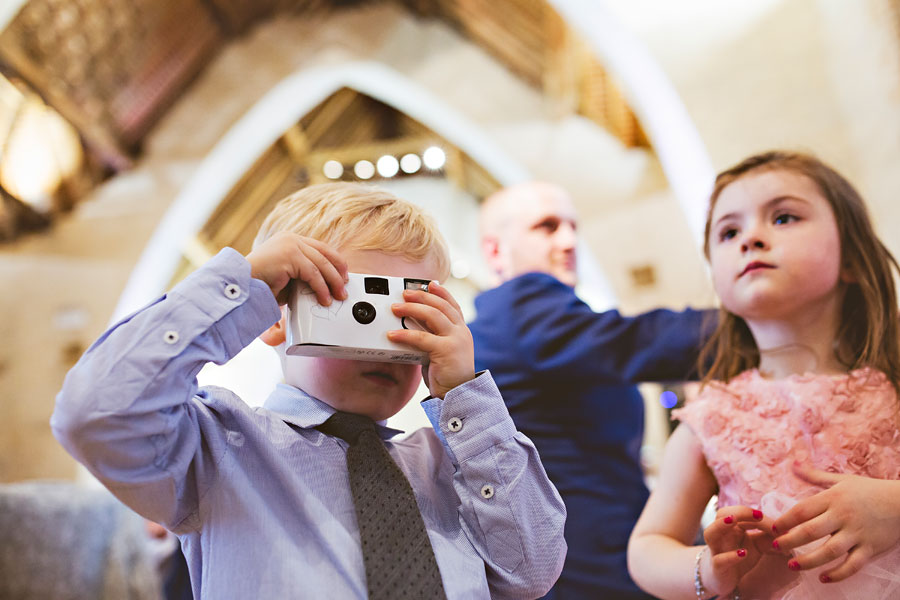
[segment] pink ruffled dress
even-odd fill
[[[717,381],[707,386],[683,408],[673,411],[673,417],[688,425],[701,442],[706,461],[719,483],[718,506],[743,505],[759,509],[769,516],[778,517],[798,501],[822,490],[794,476],[791,466],[795,460],[821,470],[895,480],[900,479],[900,437],[896,391],[883,373],[866,368],[843,375],[796,375],[778,381],[765,380],[755,368],[742,373],[726,384]],[[828,566],[798,574],[786,569],[787,558],[780,556],[765,557],[742,582],[742,599],[756,598],[803,599],[877,599],[900,598],[900,546],[877,557],[864,569],[841,583],[820,584],[817,574]],[[816,544],[797,549],[798,553],[809,552]]]

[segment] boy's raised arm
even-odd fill
[[[490,374],[486,372],[448,392],[444,399],[432,398],[422,404],[455,468],[453,484],[460,501],[458,511],[460,523],[469,540],[484,560],[492,598],[530,598],[543,596],[558,578],[566,555],[564,532],[566,509],[556,489],[547,477],[535,447],[525,435],[517,431]]]
[[[543,596],[558,578],[565,558],[566,546],[563,536],[566,511],[559,494],[548,478],[535,448],[527,437],[517,431],[490,373],[475,374],[472,338],[458,304],[446,288],[432,281],[427,291],[405,290],[403,302],[392,307],[396,316],[411,316],[426,326],[427,331],[401,330],[388,332],[392,341],[409,344],[429,353],[429,363],[423,374],[433,397],[422,404],[454,468],[453,485],[460,502],[458,512],[461,527],[485,563],[492,598],[529,598]]]
[[[192,527],[186,520],[196,509],[199,496],[214,482],[216,465],[226,446],[224,430],[215,426],[215,417],[198,394],[196,375],[206,362],[224,363],[280,318],[279,308],[267,284],[252,278],[249,263],[237,252],[228,247],[166,295],[112,327],[85,353],[67,376],[51,419],[51,428],[64,447],[124,502],[146,517],[174,529]]]

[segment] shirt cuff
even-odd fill
[[[455,464],[460,464],[494,446],[513,438],[517,431],[500,393],[489,371],[482,371],[471,380],[447,392],[444,398],[430,398],[422,402],[423,408],[442,444]]]
[[[256,331],[253,337],[264,331],[281,317],[281,311],[268,285],[250,276],[250,264],[244,256],[235,249],[226,247],[172,289],[169,295],[181,297],[195,305],[215,322],[238,307],[243,307],[245,311],[251,313],[241,317],[251,319],[247,324],[249,329]]]

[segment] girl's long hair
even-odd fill
[[[833,211],[839,234],[842,268],[853,275],[853,283],[846,283],[841,305],[840,322],[834,346],[836,358],[850,370],[868,366],[884,372],[895,388],[900,389],[900,343],[898,303],[893,275],[900,270],[896,260],[875,234],[864,202],[858,193],[845,178],[815,157],[799,153],[772,151],[753,156],[719,174],[712,193],[705,228],[704,252],[708,260],[712,212],[723,189],[741,177],[752,172],[782,170],[804,175],[816,183]],[[759,366],[759,352],[749,329],[742,318],[722,308],[716,329],[701,351],[698,365],[704,384],[714,379],[726,381],[744,371]]]

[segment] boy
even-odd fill
[[[357,185],[335,183],[308,187],[283,200],[265,220],[247,259],[227,248],[158,301],[107,331],[86,353],[67,377],[50,424],[64,446],[126,504],[179,535],[188,561],[195,598],[360,598],[392,595],[371,589],[386,568],[403,573],[405,561],[434,555],[438,591],[428,597],[467,598],[533,598],[547,592],[559,574],[565,554],[563,535],[565,509],[528,438],[516,431],[489,373],[474,374],[472,340],[457,304],[444,288],[432,281],[427,291],[407,290],[393,313],[416,318],[429,331],[391,331],[388,338],[429,353],[424,376],[432,395],[422,403],[435,429],[422,429],[402,440],[390,441],[397,432],[378,423],[377,432],[412,487],[427,535],[423,554],[379,564],[363,541],[348,477],[348,442],[323,431],[335,418],[348,413],[382,421],[399,411],[416,391],[420,366],[292,356],[284,354],[286,286],[292,278],[308,283],[323,306],[346,296],[347,271],[440,280],[449,275],[447,249],[432,220],[412,205],[381,191]],[[197,389],[195,375],[207,361],[226,362],[257,336],[280,350],[285,377],[261,409],[252,409],[222,388]],[[397,583],[396,597],[424,596],[414,588],[424,576],[418,569]]]

